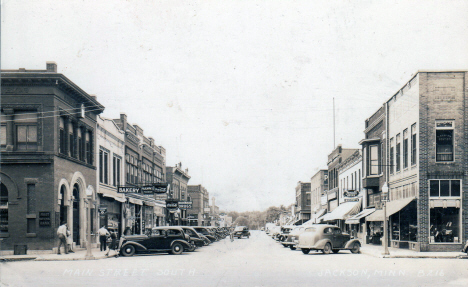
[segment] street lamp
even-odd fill
[[[384,246],[384,251],[383,255],[389,255],[388,244],[388,228],[387,211],[388,193],[388,186],[386,181],[382,187],[382,198],[384,217],[384,238],[383,242]]]
[[[91,242],[91,209],[93,202],[93,196],[94,190],[93,188],[90,184],[86,189],[86,193],[88,206],[88,210],[87,231],[87,245],[86,243],[87,252],[85,258],[85,259],[90,260],[95,259],[92,253]]]

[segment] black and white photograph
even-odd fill
[[[0,286],[252,286],[468,286],[468,0],[0,0],[0,81]]]

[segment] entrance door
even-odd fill
[[[74,198],[73,203],[73,241],[74,241],[76,245],[80,245],[80,216],[79,218],[80,203],[79,188],[77,184],[75,184],[73,188],[73,194]]]
[[[67,206],[65,206],[65,188],[66,187],[62,186],[60,192],[61,196],[60,207],[60,224],[64,223],[62,222],[67,222]]]

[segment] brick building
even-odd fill
[[[174,167],[166,166],[167,181],[170,185],[170,189],[168,197],[174,201],[189,201],[188,186],[188,182],[191,178],[188,173],[188,167],[184,171],[182,168],[182,164],[180,163]],[[184,208],[180,208],[176,210],[170,210],[168,214],[168,219],[171,225],[188,225],[188,217],[187,219],[188,210]]]
[[[296,208],[295,212],[296,220],[295,224],[299,225],[311,219],[311,183],[307,182],[307,183],[299,181],[295,189],[296,197],[296,202],[295,204]]]
[[[210,222],[209,217],[210,210],[209,201],[209,193],[206,188],[201,185],[189,185],[187,188],[189,195],[191,201],[193,202],[192,209],[188,210],[189,225],[194,226],[208,226]]]
[[[125,147],[124,178],[125,186],[134,186],[139,187],[156,183],[166,183],[166,178],[165,164],[166,152],[164,148],[155,144],[154,139],[144,135],[144,130],[138,125],[129,123],[126,114],[121,114],[119,119],[113,120],[120,129],[125,132]],[[165,195],[149,194],[147,195],[135,193],[137,194],[126,194],[127,199],[124,206],[124,217],[126,233],[137,234],[143,234],[149,230],[154,226],[165,225],[166,218],[165,213]]]
[[[311,178],[311,215],[312,223],[315,223],[316,218],[322,216],[326,211],[326,209],[322,208],[322,198],[326,193],[328,189],[328,170],[323,169],[314,174]]]
[[[385,104],[388,121],[386,131],[388,157],[385,171],[388,179],[389,199],[387,206],[389,221],[389,241],[393,247],[403,247],[423,251],[458,251],[468,236],[468,215],[466,207],[468,203],[467,183],[468,153],[468,124],[467,119],[468,99],[466,79],[468,72],[440,72],[420,71],[393,96]],[[369,221],[383,221],[383,212],[379,209],[365,219]]]
[[[30,250],[44,250],[56,247],[57,241],[56,231],[61,222],[68,222],[74,244],[81,246],[86,245],[87,210],[95,207],[89,205],[86,199],[86,190],[92,190],[95,197],[96,181],[96,171],[94,150],[96,131],[96,117],[105,109],[94,97],[88,94],[62,74],[57,73],[57,65],[53,62],[47,62],[46,70],[1,70],[2,97],[1,116],[1,156],[0,235],[3,239],[2,248],[11,251],[16,244],[26,246]]]

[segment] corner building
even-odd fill
[[[386,137],[388,147],[387,173],[390,200],[387,204],[387,215],[389,219],[389,241],[392,247],[408,248],[419,251],[459,251],[468,237],[468,215],[467,211],[468,197],[467,189],[468,147],[468,135],[467,108],[468,100],[466,80],[468,73],[455,71],[420,71],[385,103],[388,121]],[[378,210],[365,219],[376,220],[383,220],[382,210]]]
[[[61,222],[67,222],[73,238],[74,245],[84,247],[86,243],[87,211],[95,208],[87,203],[86,190],[92,190],[95,197],[96,183],[96,171],[94,150],[96,131],[96,117],[105,109],[94,97],[88,94],[62,74],[57,73],[57,63],[47,61],[46,70],[2,70],[1,75],[2,94],[1,117],[1,155],[0,234],[3,250],[12,250],[20,246],[22,250],[50,250],[57,246],[57,229]]]

